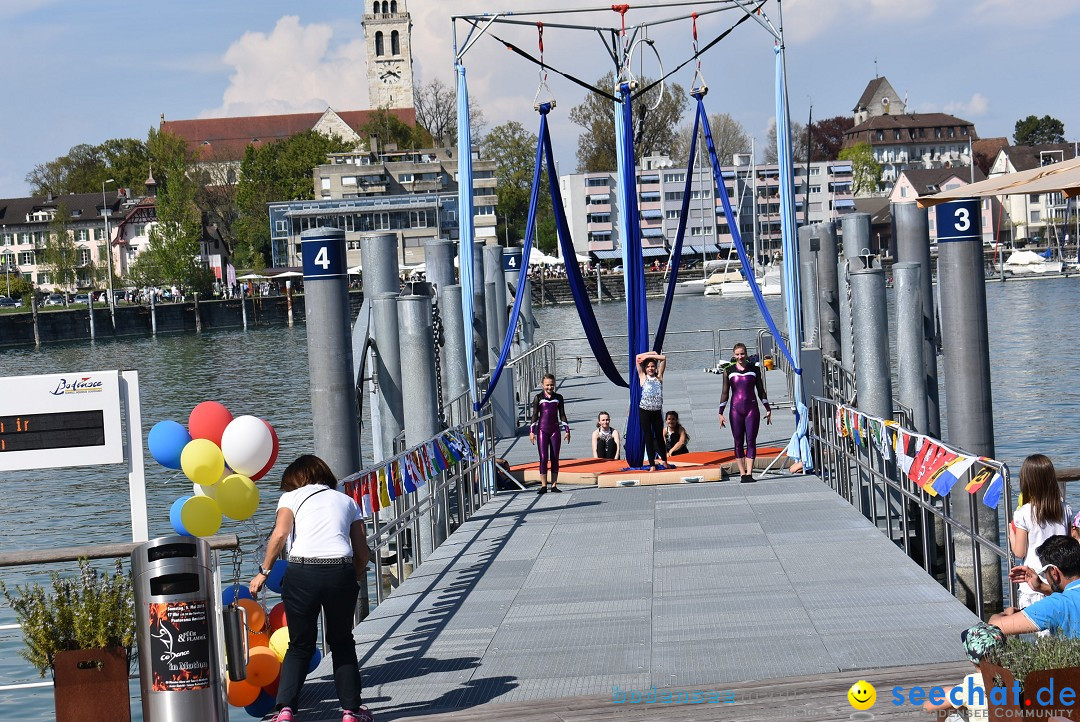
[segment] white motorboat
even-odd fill
[[[1031,251],[1019,250],[1012,253],[1003,265],[1003,270],[1006,275],[1051,274],[1062,273],[1064,264],[1061,260],[1050,260],[1039,254]]]

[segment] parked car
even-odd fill
[[[88,294],[84,293],[79,293],[74,296],[73,303],[78,304],[89,304],[90,298]]]
[[[63,295],[58,293],[53,293],[46,297],[43,306],[61,306],[65,305],[65,300]]]
[[[16,308],[21,307],[21,301],[5,296],[0,296],[0,308]]]

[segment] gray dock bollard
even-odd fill
[[[843,257],[838,260],[837,267],[839,290],[840,348],[840,359],[842,368],[850,373],[854,373],[854,361],[851,307],[851,287],[849,279],[849,258]]]
[[[948,442],[970,453],[993,458],[995,450],[983,248],[981,236],[979,200],[970,198],[946,202],[935,207],[939,246],[939,284],[947,407]],[[1001,560],[991,554],[982,554],[977,565],[969,542],[958,535],[954,542],[958,597],[973,609],[975,600],[970,591],[981,580],[984,600],[1002,600]],[[998,512],[977,501],[976,495],[968,495],[952,511],[966,523],[974,523],[980,534],[995,541],[999,538]]]
[[[301,232],[301,250],[306,294],[308,353],[315,454],[324,460],[339,480],[360,469],[358,412],[352,366],[351,334],[347,290],[345,231],[332,228],[316,228]]]
[[[488,347],[485,292],[483,256],[484,242],[476,241],[472,245],[473,257],[473,272],[474,286],[473,291],[474,331],[474,370],[478,378],[489,372],[488,357]]]
[[[925,368],[928,425],[924,432],[941,439],[940,406],[937,356],[938,350],[932,261],[929,237],[928,210],[920,208],[913,202],[891,204],[893,231],[897,262],[914,262],[920,264],[923,320],[923,361]]]
[[[435,359],[433,343],[433,321],[431,300],[428,296],[411,295],[399,297],[397,301],[401,356],[403,406],[408,409],[405,419],[406,446],[410,447],[427,441],[440,432],[435,371]],[[445,493],[433,494],[433,482],[422,487],[431,499],[431,510],[420,517],[420,550],[422,560],[446,539],[447,510]]]
[[[444,320],[444,344],[441,356],[443,365],[444,401],[448,404],[469,390],[469,385],[465,348],[465,336],[462,321],[462,286],[454,284],[438,290],[441,316]]]
[[[812,346],[820,346],[821,334],[819,324],[818,306],[817,271],[816,263],[808,253],[806,259],[800,262],[801,269],[800,278],[800,294],[802,298],[802,318],[805,342]]]
[[[859,410],[886,419],[892,418],[892,395],[888,333],[888,323],[884,273],[882,269],[858,269],[850,273],[852,292],[851,311],[854,330],[853,340]]]
[[[911,426],[914,430],[925,434],[929,433],[927,390],[923,348],[922,267],[917,263],[907,261],[895,263],[892,267],[896,302],[897,332],[896,343],[897,354],[898,402],[912,410]]]
[[[360,238],[361,249],[362,285],[366,297],[371,297],[378,293],[400,292],[400,285],[397,255],[397,239],[394,233],[381,233],[379,234],[363,234]]]
[[[447,286],[457,283],[454,263],[457,253],[456,242],[438,239],[433,239],[425,242],[424,246],[425,260],[425,273],[427,281],[435,286],[437,291]]]
[[[826,221],[816,225],[819,243],[819,249],[817,257],[817,279],[819,295],[818,310],[818,320],[820,332],[820,346],[823,354],[835,359],[840,359],[841,328],[840,315],[840,298],[838,278],[838,254],[836,228],[834,221]]]
[[[373,370],[378,385],[379,429],[383,458],[388,458],[395,453],[395,444],[404,429],[404,420],[399,323],[397,301],[398,293],[378,293],[372,297],[371,313],[375,336],[375,362]]]

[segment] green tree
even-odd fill
[[[500,239],[512,241],[523,238],[525,232],[531,193],[538,137],[514,120],[494,127],[483,140],[486,156],[495,161],[498,184],[498,203],[496,211],[501,227],[498,231]],[[541,174],[541,186],[538,198],[538,224],[545,215],[550,215],[551,204],[546,171]]]
[[[839,159],[850,161],[852,165],[854,190],[856,194],[870,194],[877,191],[880,183],[882,168],[874,159],[872,147],[867,142],[861,142],[855,145],[845,149],[839,153]]]
[[[372,137],[376,138],[380,149],[385,148],[387,144],[394,144],[399,150],[423,148],[430,148],[434,144],[430,133],[418,124],[411,126],[400,120],[397,116],[385,109],[373,110],[368,121],[357,130],[360,136],[366,140]]]
[[[653,153],[671,155],[678,147],[678,128],[687,104],[687,95],[678,83],[666,86],[655,110],[647,110],[655,105],[662,88],[658,84],[642,97],[634,100],[636,125],[634,143],[639,157]],[[571,109],[569,116],[571,121],[585,129],[579,137],[577,152],[578,172],[595,172],[612,171],[617,168],[614,104],[608,99],[595,93],[590,93],[583,103]],[[595,83],[596,88],[615,88],[614,72],[608,72]],[[653,81],[644,78],[639,81],[641,88]]]
[[[70,227],[71,217],[70,211],[61,202],[50,224],[50,228],[45,245],[39,255],[39,263],[47,272],[52,283],[59,289],[73,290],[78,279],[79,253]]]
[[[138,275],[144,275],[146,267],[154,267],[154,277],[161,283],[174,283],[184,293],[191,291],[209,293],[212,273],[200,262],[200,244],[203,234],[203,226],[201,214],[195,203],[199,181],[192,177],[192,160],[182,139],[152,130],[150,146],[154,155],[158,188],[156,204],[156,223],[151,227],[148,248],[143,254],[150,254],[138,270]]]
[[[136,139],[110,139],[99,145],[80,144],[71,148],[68,153],[53,160],[36,165],[26,176],[26,181],[31,187],[31,193],[36,196],[51,194],[55,197],[76,193],[86,193],[100,191],[102,182],[110,178],[116,181],[117,187],[142,188],[148,173],[148,153],[146,144]]]
[[[1066,142],[1064,134],[1064,127],[1061,121],[1048,115],[1039,118],[1034,115],[1030,115],[1025,118],[1017,121],[1014,128],[1014,140],[1017,145],[1024,145],[1028,146]]]
[[[326,163],[328,154],[353,150],[352,145],[336,137],[328,137],[314,131],[307,131],[285,139],[259,147],[249,146],[240,165],[239,181],[236,187],[236,216],[233,226],[235,241],[233,248],[234,264],[241,268],[262,268],[269,264],[271,257],[269,219],[266,205],[271,202],[314,198],[313,167]]]

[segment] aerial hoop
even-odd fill
[[[625,65],[632,79],[633,77],[631,69],[634,54],[642,43],[647,44],[652,50],[657,60],[659,67],[660,89],[655,101],[651,106],[645,109],[649,112],[657,109],[662,101],[664,96],[666,85],[664,79],[664,68],[662,59],[659,52],[656,47],[655,41],[647,37],[643,37],[634,42],[630,49]],[[631,88],[636,90],[636,80]]]

